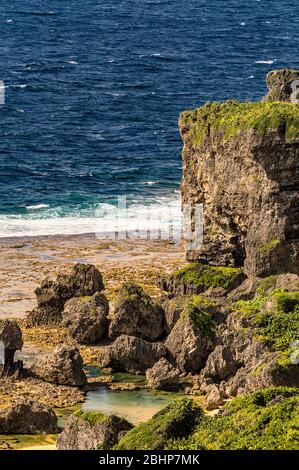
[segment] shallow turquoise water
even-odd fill
[[[140,423],[149,419],[157,412],[169,403],[175,399],[181,398],[185,395],[178,393],[157,391],[144,389],[133,391],[111,391],[104,387],[100,387],[97,391],[89,392],[85,401],[82,407],[83,410],[88,411],[98,411],[109,414],[115,414],[124,417],[134,424]]]

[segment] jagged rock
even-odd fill
[[[57,418],[53,410],[49,407],[43,404],[29,400],[25,400],[14,403],[11,407],[0,410],[0,434],[55,434],[59,432],[57,424]]]
[[[155,389],[160,389],[164,390],[173,389],[178,389],[179,385],[179,377],[180,371],[176,368],[171,365],[167,359],[162,358],[151,368],[146,371],[146,382],[149,387]]]
[[[31,374],[47,382],[59,385],[80,386],[84,385],[87,381],[83,368],[83,361],[78,349],[74,347],[64,345],[59,347],[52,352],[44,355],[35,362],[31,369]]]
[[[209,389],[208,390],[207,395],[205,399],[205,405],[207,410],[212,410],[218,408],[218,407],[223,405],[224,403],[223,395],[219,389],[220,388],[215,385],[210,385]]]
[[[102,277],[99,271],[93,265],[77,263],[69,273],[58,274],[55,278],[46,278],[42,281],[41,286],[35,290],[38,306],[30,312],[27,318],[27,326],[30,327],[43,325],[60,324],[62,317],[62,312],[66,301],[74,297],[91,296],[97,292],[101,292],[104,288]]]
[[[114,339],[122,334],[131,335],[142,338],[146,340],[156,340],[163,334],[164,328],[164,311],[145,293],[141,287],[133,284],[124,284],[120,292],[116,304],[114,313],[109,328],[109,338]]]
[[[93,412],[79,412],[70,417],[62,433],[59,435],[56,443],[58,450],[82,450],[109,449],[115,445],[118,441],[121,433],[126,432],[132,428],[131,424],[123,418],[112,415],[108,416],[101,413]]]
[[[181,372],[186,373],[197,373],[204,365],[206,359],[213,346],[213,341],[209,333],[202,331],[196,324],[190,313],[186,311],[177,322],[164,343]]]
[[[299,71],[285,68],[284,69],[276,70],[269,72],[266,79],[268,90],[268,94],[264,97],[264,101],[273,101],[290,102],[292,98],[298,100],[299,98]],[[297,79],[298,83],[293,83]]]
[[[100,366],[105,367],[111,367],[113,370],[122,371],[135,374],[143,374],[146,370],[150,368],[161,358],[166,356],[167,352],[166,348],[164,347],[162,343],[150,343],[140,338],[125,335],[121,335],[110,345],[102,349],[100,353],[99,362]]]
[[[238,367],[234,361],[233,356],[229,348],[218,345],[211,353],[208,358],[205,367],[202,372],[202,376],[206,376],[218,381],[221,380],[225,380],[236,373]]]
[[[93,295],[94,296],[73,298],[69,300],[65,303],[62,315],[62,325],[68,328],[72,337],[76,339],[80,343],[91,344],[95,343],[107,335],[108,331],[108,320],[109,306],[107,298],[103,294],[97,293]]]
[[[203,204],[204,217],[203,238],[203,245],[195,248],[187,242],[187,259],[215,265],[243,267],[247,276],[265,276],[269,274],[290,272],[299,274],[299,174],[298,170],[299,150],[299,106],[288,103],[268,102],[240,102],[231,100],[223,103],[208,103],[199,109],[182,113],[180,120],[180,130],[184,144],[183,155],[183,182],[181,187],[183,203],[194,208],[197,204]],[[196,225],[195,210],[191,218],[191,225]]]
[[[10,320],[6,319],[4,320],[0,320],[0,340],[2,346],[0,352],[1,352],[0,365],[0,377],[7,376],[17,376],[22,370],[23,365],[22,361],[15,361],[15,355],[16,351],[20,351],[22,349],[23,345],[22,333],[20,328],[15,320]]]

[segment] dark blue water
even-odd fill
[[[299,9],[298,0],[191,0],[187,2],[179,0],[9,0],[0,0],[0,78],[6,85],[6,105],[0,107],[1,124],[0,153],[0,235],[12,234],[16,228],[14,219],[25,223],[16,230],[26,233],[36,232],[38,220],[42,218],[43,232],[47,231],[46,218],[72,218],[63,230],[73,232],[74,218],[94,217],[94,210],[104,204],[108,208],[118,195],[126,195],[130,203],[168,200],[178,188],[181,176],[181,144],[176,122],[180,111],[197,106],[208,100],[222,100],[230,98],[258,100],[265,92],[264,75],[273,68],[299,67]]]

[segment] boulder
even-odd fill
[[[12,404],[11,407],[0,410],[0,434],[55,434],[59,432],[57,424],[57,418],[53,410],[49,406],[30,400],[24,400]]]
[[[268,91],[267,95],[264,97],[264,101],[272,101],[291,102],[292,97],[299,99],[299,96],[293,91],[297,88],[299,93],[299,71],[285,68],[279,70],[275,70],[268,73],[266,80]],[[297,86],[294,81],[298,80]]]
[[[167,351],[163,344],[158,342],[156,343],[149,343],[142,339],[133,336],[121,335],[110,345],[102,349],[100,353],[99,362],[100,366],[105,367],[109,367],[117,371],[122,371],[135,374],[143,374],[157,362],[161,358],[167,356]]]
[[[213,346],[213,340],[210,331],[205,332],[197,325],[191,313],[186,310],[177,322],[164,343],[170,354],[182,373],[195,373],[201,370]]]
[[[99,271],[93,265],[77,263],[69,273],[58,274],[55,278],[47,278],[42,281],[41,286],[35,290],[38,306],[30,312],[27,318],[27,326],[32,327],[34,326],[59,324],[62,319],[62,312],[66,301],[74,297],[91,296],[97,292],[101,292],[104,288],[102,277]]]
[[[15,320],[7,320],[0,320],[0,351],[1,355],[0,360],[0,377],[5,376],[18,375],[21,371],[23,366],[22,361],[15,361],[15,355],[16,351],[20,351],[22,349],[23,345],[22,333],[20,328]]]
[[[207,410],[213,410],[218,408],[224,404],[224,400],[223,393],[222,393],[217,385],[210,385],[205,400],[205,405]]]
[[[65,303],[62,315],[62,325],[68,328],[71,335],[74,338],[80,343],[87,344],[93,344],[97,342],[107,335],[108,331],[108,323],[109,304],[107,298],[102,294],[97,292],[92,296],[78,297],[70,299]]]
[[[30,369],[32,375],[43,380],[43,381],[59,385],[77,386],[81,386],[87,383],[86,375],[83,370],[83,361],[78,349],[75,347],[63,345],[54,350],[54,351],[44,355],[37,360]]]
[[[70,417],[63,431],[58,437],[56,445],[58,450],[93,450],[98,449],[107,450],[114,446],[119,441],[119,436],[131,429],[132,425],[123,418],[112,415],[108,416],[97,412],[86,412],[80,411]]]
[[[164,311],[152,300],[150,296],[145,293],[142,288],[134,284],[125,284],[120,291],[116,304],[114,314],[111,320],[109,331],[109,338],[114,339],[122,334],[139,337],[148,340],[157,340],[164,333]]]
[[[146,371],[146,382],[149,387],[155,389],[168,390],[179,389],[179,376],[180,372],[177,368],[173,367],[167,359],[162,358],[151,368]]]

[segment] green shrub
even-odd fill
[[[114,448],[118,450],[154,450],[163,449],[168,440],[174,438],[181,438],[190,434],[203,415],[202,409],[196,404],[194,400],[184,398],[173,402],[157,413],[148,421],[139,425],[125,434],[125,435]]]
[[[252,327],[256,329],[257,335],[266,341],[273,350],[283,352],[290,356],[290,344],[294,341],[299,339],[299,291],[289,292],[284,290],[276,289],[269,294],[259,294],[253,299],[249,301],[240,301],[236,303],[236,309],[247,316],[251,323]],[[270,299],[274,299],[274,307],[270,310],[266,310],[266,302]]]
[[[193,323],[200,331],[204,336],[213,336],[215,332],[216,325],[214,321],[212,320],[211,316],[208,312],[201,310],[194,305],[189,305],[187,308],[187,314],[189,314],[191,319]]]
[[[169,441],[166,448],[172,450],[177,449],[198,450],[202,449],[213,450],[299,450],[299,391],[295,389],[289,389],[281,387],[262,390],[233,400],[225,406],[224,414],[212,417],[206,416],[202,419],[190,437]]]

